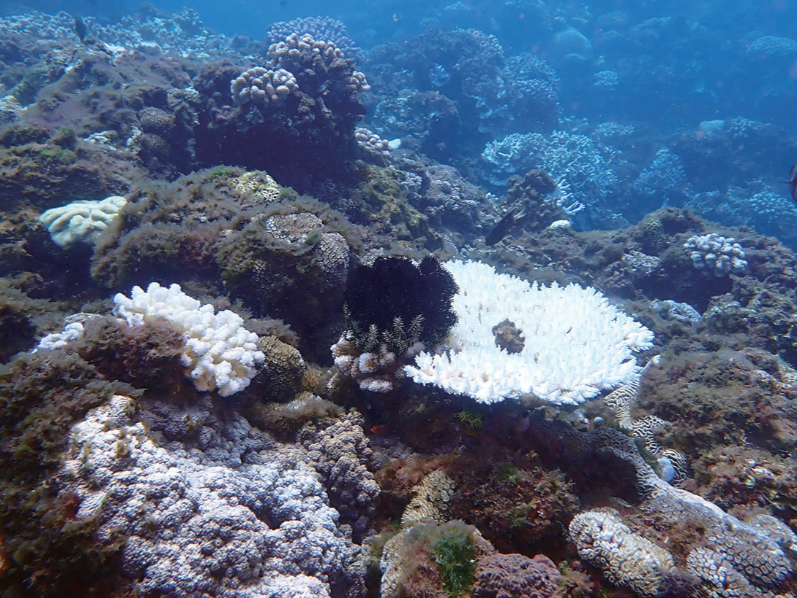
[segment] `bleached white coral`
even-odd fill
[[[531,393],[553,404],[579,404],[606,388],[612,388],[635,376],[640,371],[632,352],[652,347],[653,333],[613,306],[597,290],[574,285],[545,287],[497,272],[490,266],[476,262],[453,261],[444,264],[460,288],[452,303],[458,319],[447,340],[447,350],[438,356],[424,351],[415,359],[417,367],[407,366],[406,371],[416,382],[436,385],[452,393],[466,395],[486,404]],[[518,329],[524,339],[522,349],[512,353],[499,346],[493,329],[507,320]]]
[[[78,339],[82,337],[84,330],[83,322],[74,322],[67,325],[62,332],[55,333],[51,333],[42,338],[33,352],[40,350],[53,350],[65,347],[70,342]]]
[[[100,201],[77,201],[61,207],[50,209],[40,215],[39,220],[48,230],[54,242],[64,249],[78,242],[89,243],[94,243],[97,238],[118,215],[120,210],[126,205],[127,199],[121,196],[112,196]]]
[[[215,314],[212,305],[204,305],[182,292],[179,285],[173,284],[168,289],[152,282],[146,292],[137,286],[132,289],[130,298],[120,293],[113,298],[116,305],[114,312],[125,319],[130,326],[142,325],[145,319],[162,317],[170,321],[186,334],[186,345],[182,358],[188,376],[192,378],[197,389],[204,391],[216,390],[222,396],[229,396],[247,387],[256,373],[256,365],[266,360],[263,352],[257,350],[258,335],[244,328],[242,317],[227,309]]]

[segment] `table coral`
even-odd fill
[[[652,347],[652,332],[612,306],[594,289],[571,285],[567,287],[530,285],[521,279],[499,273],[484,263],[455,261],[446,264],[460,289],[452,302],[459,319],[446,342],[449,350],[437,356],[423,351],[416,359],[417,366],[406,366],[407,372],[416,382],[435,385],[455,394],[464,394],[481,402],[490,403],[531,393],[553,404],[578,404],[594,396],[603,388],[611,388],[636,375],[639,370],[632,352]],[[523,331],[527,341],[521,353],[509,354],[496,345],[493,327],[507,319]]]

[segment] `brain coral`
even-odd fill
[[[474,597],[481,598],[562,598],[563,590],[560,584],[562,577],[556,565],[547,556],[539,555],[532,558],[519,554],[493,554],[479,559],[475,575],[475,581],[472,591]]]
[[[100,201],[76,201],[62,207],[50,209],[41,214],[39,219],[42,224],[47,227],[54,242],[63,248],[67,248],[79,242],[86,243],[94,243],[99,236],[118,215],[120,210],[127,204],[127,198],[119,196],[112,196]]]
[[[655,597],[664,591],[666,580],[666,574],[674,568],[673,559],[669,553],[652,542],[632,532],[619,518],[619,514],[612,509],[590,511],[577,515],[570,524],[570,536],[575,543],[580,557],[601,569],[609,580],[616,584],[629,588],[643,597]]]

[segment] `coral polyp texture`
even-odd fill
[[[257,365],[265,360],[265,355],[257,349],[258,336],[243,326],[243,318],[231,311],[225,310],[215,313],[212,305],[204,305],[182,292],[179,285],[175,284],[166,289],[157,283],[151,283],[145,292],[140,286],[133,287],[130,298],[120,293],[114,297],[115,312],[122,317],[132,326],[141,326],[146,319],[166,318],[186,334],[185,350],[181,359],[186,368],[186,373],[193,381],[199,391],[216,391],[222,396],[228,396],[246,388],[257,372]]]
[[[582,559],[600,568],[612,583],[629,588],[641,596],[648,598],[653,598],[663,593],[666,587],[666,576],[674,567],[672,556],[666,551],[650,541],[635,534],[619,518],[617,512],[611,509],[591,511],[577,515],[570,524],[570,534]]]
[[[337,511],[329,503],[328,495],[306,451],[283,454],[278,443],[237,414],[215,415],[208,396],[185,408],[160,405],[139,406],[147,424],[130,418],[137,408],[132,398],[116,394],[108,403],[91,411],[71,432],[69,453],[58,475],[58,483],[80,498],[80,508],[74,519],[95,521],[97,546],[119,545],[120,534],[125,537],[120,556],[122,574],[140,596],[169,595],[187,597],[205,594],[235,598],[319,597],[354,595],[361,582],[362,569],[358,562],[358,549],[339,528]],[[171,440],[161,444],[151,437],[156,430]]]
[[[248,102],[252,102],[264,104],[280,104],[297,87],[296,78],[289,72],[283,69],[272,70],[261,67],[254,67],[245,71],[231,82],[231,91],[234,101],[241,104]]]
[[[493,554],[479,559],[473,589],[473,596],[480,598],[560,598],[564,597],[563,579],[554,562],[546,556],[538,555],[532,558],[519,554]]]
[[[42,213],[39,220],[48,230],[54,242],[61,247],[66,249],[78,243],[93,243],[112,221],[118,217],[120,211],[127,203],[127,198],[120,196],[112,196],[100,201],[76,201],[62,207],[49,209]]]
[[[596,395],[603,389],[614,387],[634,377],[640,369],[632,353],[652,347],[653,333],[618,309],[596,290],[575,285],[543,287],[512,276],[497,273],[491,266],[476,262],[450,261],[444,266],[454,277],[459,289],[452,302],[458,319],[445,342],[446,350],[440,354],[422,352],[416,357],[416,366],[406,366],[406,372],[418,383],[436,385],[451,393],[470,396],[480,402],[489,403],[530,394],[553,404],[578,404]],[[506,321],[511,322],[525,337],[524,349],[512,354],[499,346],[493,329]]]
[[[688,252],[694,267],[712,273],[717,277],[722,277],[731,274],[743,275],[747,270],[748,262],[744,259],[746,255],[741,245],[733,238],[729,238],[713,233],[703,235],[695,235],[689,238],[683,245],[684,249]]]

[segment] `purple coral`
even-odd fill
[[[539,555],[532,558],[519,554],[493,554],[479,560],[472,593],[478,598],[560,598],[563,594],[560,584],[562,577],[555,564],[547,556]]]

